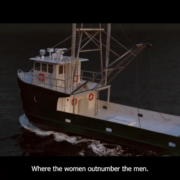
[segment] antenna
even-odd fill
[[[55,51],[57,54],[64,54],[64,51],[68,49],[66,48],[56,48]]]
[[[51,59],[51,53],[55,51],[54,50],[53,48],[47,48],[47,52],[49,52],[49,56]]]
[[[56,47],[55,52],[57,55],[58,56],[59,55],[61,61],[63,59],[63,55],[65,50],[67,50],[67,48],[57,48]]]

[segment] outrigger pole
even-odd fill
[[[71,85],[71,93],[73,89],[74,74],[73,71],[74,73],[75,63],[75,53],[76,39],[76,25],[74,22],[72,25],[72,42],[71,47],[72,45],[71,50],[71,82],[72,80]]]
[[[97,73],[97,74],[82,84],[71,93],[74,93],[75,92],[86,84],[91,81],[95,78],[99,76],[99,75],[103,73],[101,72],[111,71],[111,72],[106,75],[108,76],[110,75],[112,71],[116,70],[120,69],[119,70],[118,73],[120,73],[132,60],[133,59],[143,50],[146,48],[151,47],[152,45],[147,43],[145,44],[135,44],[137,45],[125,53],[121,56],[119,57],[110,64],[103,69],[104,70]],[[104,79],[101,79],[99,83],[98,84],[102,83]],[[127,63],[123,66],[122,65],[123,63]],[[115,77],[117,75],[116,73]],[[103,77],[106,78],[106,77],[107,76]],[[112,80],[111,78],[110,82]],[[130,57],[133,56],[132,58]],[[94,87],[93,89],[95,89]]]

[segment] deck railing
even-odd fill
[[[97,74],[99,74],[97,72],[82,70],[81,71],[81,75],[80,76],[81,80],[88,80],[88,79],[93,78],[92,80],[92,82],[96,82],[102,80],[98,78],[94,78],[93,77]]]
[[[36,85],[43,85],[44,88],[51,89],[52,86],[53,88],[54,86],[57,91],[58,89],[59,88],[64,88],[64,91],[67,92],[66,81],[61,79],[59,79],[48,77],[44,77],[45,80],[43,82],[39,82],[35,81],[35,78],[37,78],[38,80],[39,76],[40,75],[33,75],[33,69],[28,72],[23,72],[22,70],[18,70],[18,75],[20,79],[28,83]],[[46,80],[50,80],[49,82]],[[60,82],[62,83],[57,83]],[[47,87],[50,86],[51,86],[51,87]],[[62,85],[59,85],[60,84]]]
[[[46,79],[43,82],[39,81],[35,81],[38,80],[39,76],[40,75],[33,75],[33,71],[34,71],[33,69],[28,72],[23,72],[22,70],[18,70],[18,75],[20,79],[26,82],[31,84],[43,86],[43,87],[49,89],[53,89],[51,88],[58,90],[58,88],[63,88],[62,91],[64,88],[64,92],[67,92],[68,88],[67,85],[67,81],[62,79],[58,79],[50,77],[43,77]],[[92,78],[92,82],[98,82],[102,79],[97,78],[93,78],[97,73],[97,72],[82,70],[81,71],[80,80],[85,80],[85,81],[91,78]]]

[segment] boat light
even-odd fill
[[[40,49],[40,54],[43,59],[46,52],[45,49]]]
[[[47,48],[47,52],[49,52],[49,57],[51,57],[51,53],[55,51],[54,50],[53,48]]]

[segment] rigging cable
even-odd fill
[[[61,44],[71,38],[72,36],[69,37],[59,43],[52,47],[53,48]],[[54,71],[56,67],[56,65],[58,65],[60,58],[57,62],[56,64],[55,62],[55,65],[52,72],[55,72]],[[52,74],[52,73],[46,78],[46,80],[49,79]],[[87,39],[89,38],[87,37],[80,42],[83,42]],[[72,49],[72,47],[70,48],[69,49],[65,51],[65,53],[71,49]],[[39,84],[43,84],[42,81],[41,83],[37,83]],[[78,44],[79,43],[75,44],[78,45]],[[92,35],[93,35],[93,34],[92,33]]]
[[[111,43],[111,47],[112,46],[120,48],[124,48],[123,47],[119,45],[120,46],[116,45],[115,45]],[[133,45],[129,46],[126,46],[126,48],[131,48],[132,46]],[[106,43],[106,40],[102,39],[103,42]]]
[[[150,71],[151,81],[150,85],[151,83],[151,89],[152,87],[152,66],[151,55],[151,51],[149,47],[149,55],[150,67]],[[171,121],[171,119],[167,119],[164,117],[163,116],[159,111],[160,116],[165,120],[167,121]],[[154,97],[153,100],[154,102]],[[155,101],[154,104],[155,106]]]
[[[117,43],[123,48],[128,51],[130,50],[128,49],[123,45],[114,38],[111,36],[109,37],[112,39]],[[107,35],[107,34],[104,30],[103,32]]]
[[[52,48],[54,48],[59,45],[63,43],[63,45],[65,41],[66,41],[72,37],[72,35],[62,41],[51,47]],[[52,73],[46,78],[44,79],[47,80],[48,80],[54,71],[56,67],[56,66],[59,62],[60,58],[54,66]],[[36,84],[38,85],[44,83],[42,82],[40,83]],[[66,33],[68,34],[68,32],[69,28],[68,28]],[[57,81],[57,80],[56,79],[56,81]],[[57,84],[57,83],[56,82],[56,84]]]
[[[68,26],[67,29],[66,36],[64,37],[68,37],[68,33],[69,33],[70,26]],[[63,42],[62,46],[65,47],[65,40],[64,43]],[[71,36],[72,38],[72,35]]]
[[[129,49],[119,42],[114,38],[111,36],[109,37],[114,40],[114,41],[120,45],[120,46],[113,45],[112,43],[110,44],[116,47],[120,47],[125,49],[125,50],[129,51]],[[103,34],[104,32],[107,36],[107,32],[103,31]],[[92,27],[92,25],[90,23],[89,25]],[[106,47],[105,44],[104,47]],[[112,50],[110,49],[109,49],[110,51]],[[94,39],[95,39],[95,38],[94,37]],[[102,38],[102,40],[103,40],[103,39]]]
[[[138,114],[139,126],[141,129],[141,126],[139,114],[139,76],[138,63],[138,59],[137,57],[136,64],[136,72],[137,76],[136,74],[137,81],[136,86],[137,84],[137,102]],[[140,55],[141,55],[141,54],[140,53]]]
[[[64,40],[53,46],[51,47],[53,48],[61,44],[71,38],[73,36],[70,36]],[[47,80],[51,77],[51,76],[55,69],[57,64],[58,64],[60,59],[56,62],[58,63],[55,63],[52,73],[51,72],[47,78],[44,79]],[[38,83],[37,84],[37,85],[42,84],[44,83],[42,82]]]
[[[53,48],[61,44],[72,37],[72,35],[70,36],[64,40],[60,42],[52,47]]]
[[[135,44],[135,43],[131,41],[123,30],[122,26],[120,25],[122,24],[117,24],[119,25],[121,30],[125,36],[127,40],[133,44],[134,46]]]

